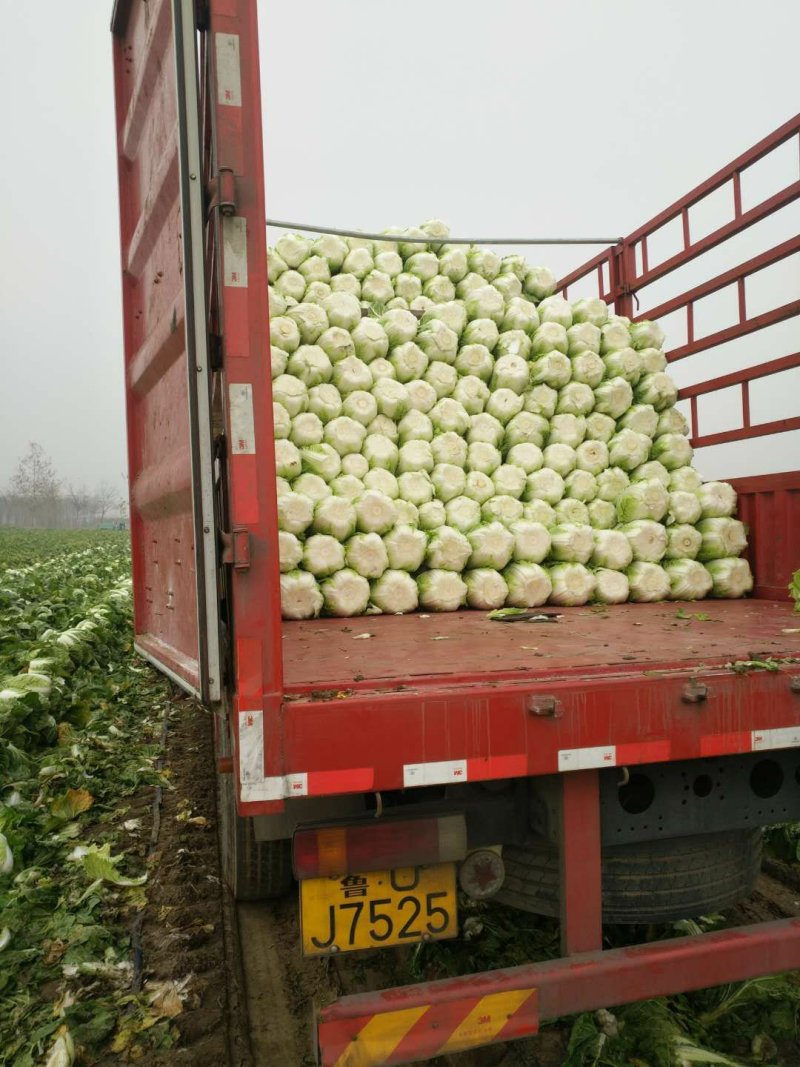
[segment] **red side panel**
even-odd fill
[[[131,528],[133,558],[135,631],[138,648],[190,690],[202,692],[201,642],[198,635],[198,567],[196,561],[189,388],[188,383],[175,47],[170,0],[117,2],[112,23],[114,60],[120,213]]]
[[[784,600],[788,597],[788,586],[793,572],[800,567],[800,472],[737,479],[732,482],[738,494],[738,515],[749,526],[749,539],[748,554],[756,582],[754,595],[761,598]]]

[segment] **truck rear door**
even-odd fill
[[[264,184],[255,0],[116,0],[112,18],[120,206],[124,332],[136,648],[193,695],[212,705],[231,693],[234,707],[253,715],[279,703],[282,685],[274,459],[270,393]]]
[[[220,668],[217,573],[213,508],[208,362],[202,244],[196,244],[202,229],[196,83],[185,75],[171,2],[146,3],[118,1],[113,13],[115,92],[120,208],[126,390],[136,646],[140,652],[192,693],[206,700],[219,698]]]

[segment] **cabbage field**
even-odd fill
[[[285,234],[269,252],[273,412],[278,497],[282,607],[285,618],[424,610],[530,608],[546,603],[565,605],[742,596],[752,588],[744,525],[734,517],[737,497],[729,484],[703,481],[692,465],[692,450],[663,351],[664,335],[659,324],[616,316],[601,299],[564,300],[552,273],[513,254],[501,259],[490,250],[447,243],[447,226],[436,220],[385,241]]]
[[[0,605],[4,626],[0,639],[0,669],[3,679],[0,695],[0,732],[7,745],[3,756],[9,762],[14,760],[12,745],[24,742],[28,748],[56,741],[56,721],[51,712],[51,704],[56,701],[66,681],[121,619],[127,619],[131,588],[126,545],[117,541],[105,547],[92,546],[4,570],[0,587]]]
[[[119,1057],[146,1029],[148,1046],[168,1047],[172,1039],[170,1027],[141,995],[132,994],[128,915],[142,904],[146,874],[129,849],[135,838],[124,826],[129,796],[160,781],[154,733],[164,698],[165,685],[132,655],[130,619],[131,580],[127,533],[40,531],[0,531],[0,1065],[60,1067],[95,1062],[93,1052],[114,1040]]]

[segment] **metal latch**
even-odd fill
[[[681,694],[681,699],[684,703],[691,704],[698,704],[706,701],[709,694],[708,685],[695,679],[691,679],[683,687]]]
[[[236,191],[236,185],[234,171],[227,167],[220,167],[217,174],[210,180],[207,192],[208,200],[208,214],[217,207],[223,216],[233,216],[237,214]]]
[[[528,697],[526,703],[526,709],[530,715],[542,717],[561,718],[560,708],[562,703],[554,696],[549,694],[533,694]]]
[[[232,565],[235,570],[244,571],[250,568],[250,531],[244,527],[234,527],[232,533],[221,532],[222,553],[221,560],[223,564]]]

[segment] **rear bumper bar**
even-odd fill
[[[320,1067],[353,1067],[421,1062],[442,1054],[534,1035],[542,1021],[574,1013],[800,968],[800,919],[790,919],[620,949],[577,954],[557,960],[341,998],[320,1012],[316,1023]]]

